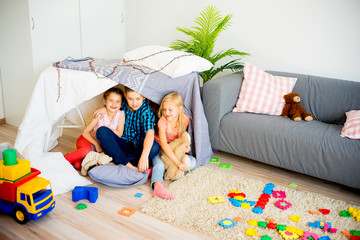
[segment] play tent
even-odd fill
[[[204,114],[199,87],[199,74],[194,72],[177,78],[172,78],[160,72],[147,74],[142,69],[124,65],[121,60],[99,59],[81,59],[77,60],[66,60],[56,63],[42,72],[35,87],[23,120],[19,128],[14,147],[27,159],[31,161],[32,167],[39,169],[44,177],[50,180],[55,194],[71,191],[76,186],[82,186],[92,183],[80,175],[66,160],[60,152],[47,152],[56,145],[58,135],[57,126],[65,114],[87,100],[120,83],[138,92],[155,103],[159,104],[164,95],[172,91],[178,91],[184,98],[184,111],[191,119],[188,130],[192,138],[192,153],[197,159],[197,167],[205,164],[210,160],[212,153],[209,137],[207,121]],[[51,134],[48,149],[44,149],[49,131]]]

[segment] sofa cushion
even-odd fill
[[[291,73],[269,71],[269,73],[289,77],[295,77],[298,79],[294,87],[293,91],[298,93],[301,98],[301,104],[305,109],[305,110],[314,115],[314,119],[326,123],[343,125],[346,119],[345,112],[352,110],[360,110],[360,82],[349,81],[336,79]]]
[[[243,71],[244,73],[244,79],[240,90],[239,97],[233,112],[249,112],[273,115],[280,115],[284,106],[285,102],[283,98],[284,95],[292,92],[292,90],[296,81],[296,78],[290,78],[278,76],[274,76],[264,71],[249,63],[245,63]]]
[[[347,137],[351,139],[360,139],[360,110],[351,110],[353,111],[346,112],[346,121],[343,128],[341,132],[341,136],[343,137]]]
[[[342,127],[341,125],[326,124],[316,120],[309,122],[302,121],[297,122],[278,116],[274,116],[246,113],[228,113],[222,119],[220,125],[220,148],[222,151],[229,152],[265,163],[306,174],[312,176],[341,183],[353,187],[360,188],[360,179],[357,171],[351,170],[358,168],[359,163],[360,149],[359,141],[341,137],[340,134]]]

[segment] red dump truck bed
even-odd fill
[[[4,180],[1,184],[0,182],[0,199],[2,199],[11,202],[15,202],[16,200],[16,191],[17,187],[30,180],[34,178],[40,174],[41,172],[38,170],[34,168],[31,168],[31,173],[21,178],[15,182],[5,181]]]

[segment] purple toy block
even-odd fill
[[[90,203],[95,203],[98,197],[98,188],[94,187],[89,187],[77,186],[73,189],[72,194],[72,201],[75,202],[76,202],[83,199],[88,199]]]

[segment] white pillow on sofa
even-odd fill
[[[347,137],[351,139],[360,139],[360,110],[352,110],[350,111],[345,113],[346,115],[346,121],[343,128],[342,129],[341,133],[341,137]]]
[[[275,115],[281,115],[281,113],[285,103],[283,96],[291,92],[296,82],[297,78],[291,78],[278,76],[274,76],[254,66],[249,63],[245,63],[243,71],[244,73],[244,77],[237,102],[233,112],[248,112]]]
[[[154,70],[159,71],[173,78],[183,76],[190,73],[194,71],[199,72],[205,71],[210,69],[214,65],[209,61],[196,55],[173,49],[161,46],[154,45],[150,45],[135,49],[124,54],[124,61],[129,64],[132,65],[144,66]]]

